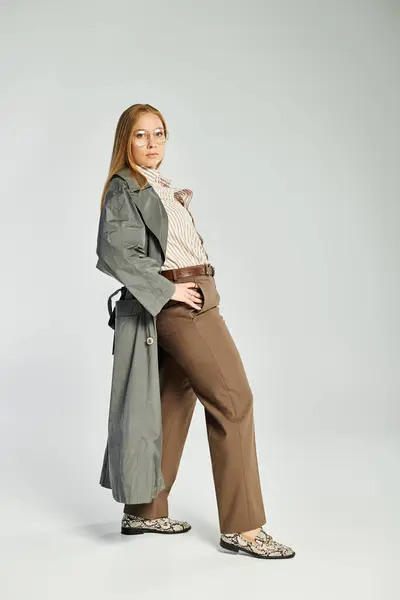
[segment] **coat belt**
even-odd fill
[[[107,301],[107,305],[109,316],[108,325],[114,330],[112,350],[112,355],[114,354],[115,348],[115,329],[116,309],[115,305],[112,309],[112,298],[119,292],[121,292],[120,300],[125,298],[127,289],[125,286],[123,286],[115,291],[109,296]],[[149,323],[146,324],[147,338],[147,344],[153,343],[153,337],[152,339]]]
[[[113,309],[112,308],[112,297],[116,295],[119,292],[121,292],[121,299],[123,295],[124,286],[122,286],[122,287],[113,292],[109,297],[107,302],[107,306],[109,314],[109,317],[108,324],[114,331],[113,339],[112,354],[114,354],[115,344],[115,305]]]

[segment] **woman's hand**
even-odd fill
[[[171,298],[172,300],[181,301],[196,309],[200,310],[202,306],[203,302],[203,298],[202,293],[194,290],[199,287],[195,282],[189,281],[190,282],[175,283],[175,293]]]

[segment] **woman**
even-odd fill
[[[291,548],[275,541],[264,529],[265,517],[256,453],[252,394],[239,353],[219,311],[220,297],[216,287],[214,271],[189,208],[192,190],[173,188],[159,170],[169,135],[164,116],[149,104],[136,104],[124,111],[117,125],[109,174],[104,188],[97,242],[98,269],[124,284],[109,297],[110,326],[114,329],[113,351],[114,355],[107,440],[100,480],[102,486],[111,489],[115,500],[124,503],[121,532],[128,535],[149,532],[170,534],[187,532],[191,527],[187,522],[168,517],[168,497],[176,476],[197,397],[204,407],[221,533],[220,546],[234,552],[242,551],[258,558],[291,558],[295,553]],[[122,293],[113,310],[111,299],[117,292]]]

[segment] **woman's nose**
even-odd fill
[[[156,145],[155,140],[155,138],[152,133],[148,133],[147,136],[147,146],[150,147],[148,146],[152,147]]]

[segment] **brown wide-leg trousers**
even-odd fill
[[[170,300],[157,316],[157,331],[158,343],[163,356],[160,366],[160,383],[163,439],[161,468],[166,486],[150,503],[138,504],[125,504],[124,512],[151,519],[168,516],[168,496],[176,477],[197,397],[204,407],[219,519],[220,531],[224,533],[248,531],[264,525],[266,521],[261,489],[256,450],[252,392],[249,385],[241,358],[224,320],[219,311],[220,298],[213,275],[193,275],[176,278],[176,282],[195,281],[205,300],[200,311],[182,302]]]

